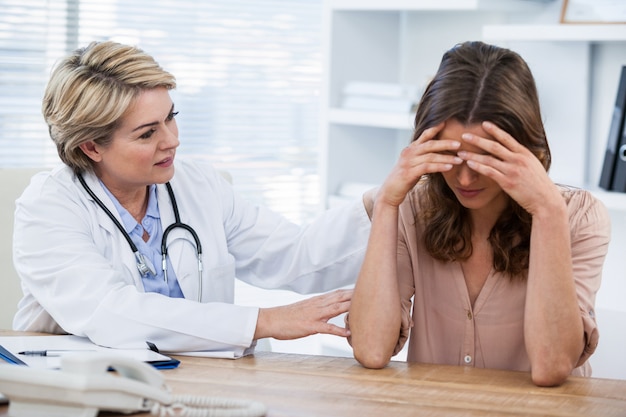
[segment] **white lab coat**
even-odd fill
[[[144,291],[133,253],[122,234],[82,187],[69,168],[62,166],[50,172],[36,175],[16,204],[13,257],[25,295],[19,304],[13,326],[15,330],[69,333],[88,337],[97,344],[121,348],[146,348],[145,341],[153,342],[163,351],[232,350],[239,354],[252,345],[259,308],[233,305],[235,277],[258,287],[287,289],[303,293],[322,292],[354,283],[365,251],[371,223],[360,200],[341,209],[330,210],[306,227],[300,227],[269,211],[244,201],[213,167],[204,162],[177,160],[175,174],[171,182],[182,221],[195,229],[203,246],[202,301],[197,303],[199,287],[195,246],[189,233],[177,227],[168,236],[168,251],[185,299],[178,299]],[[166,187],[162,184],[156,189],[163,230],[175,220]],[[119,218],[117,211],[94,175],[84,174],[86,182],[111,211]]]

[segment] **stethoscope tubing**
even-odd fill
[[[190,226],[181,222],[177,202],[171,184],[168,182],[165,183],[172,206],[175,218],[175,222],[171,224],[164,230],[161,242],[162,264],[162,269],[164,273],[164,280],[168,283],[167,266],[167,257],[168,253],[167,244],[167,238],[172,229],[181,228],[188,231],[194,239],[198,263],[198,286],[199,284],[198,300],[200,301],[202,294],[202,273],[203,269],[202,260],[202,248],[200,240],[194,229]],[[77,173],[77,178],[84,188],[92,198],[111,220],[122,234],[128,243],[135,256],[137,267],[141,275],[145,276],[150,272],[156,273],[150,270],[143,254],[141,254],[129,235],[121,224],[113,214],[95,194],[85,181],[81,173]]]

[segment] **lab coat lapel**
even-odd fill
[[[105,230],[111,235],[117,246],[126,249],[120,251],[123,263],[127,265],[132,274],[134,284],[139,288],[144,288],[141,276],[136,266],[136,261],[135,256],[124,236],[118,229],[114,223],[105,212],[98,205],[95,211],[96,220],[99,227]],[[99,180],[94,174],[86,172],[82,174],[86,183],[94,193],[104,204],[107,208],[120,223],[122,222],[121,218],[114,204],[103,189]],[[84,192],[87,199],[97,204],[77,180],[79,189]]]

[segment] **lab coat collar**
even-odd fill
[[[115,206],[103,188],[98,177],[92,172],[83,172],[82,175],[86,183],[94,193],[104,204],[119,222],[123,222]],[[120,233],[118,229],[105,212],[101,209],[90,195],[82,186],[76,177],[75,182],[78,189],[82,191],[87,199],[93,202],[96,209],[96,213],[99,225],[111,233]]]

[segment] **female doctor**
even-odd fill
[[[307,227],[300,227],[263,208],[252,205],[241,199],[215,169],[206,163],[175,158],[179,142],[175,107],[168,92],[175,87],[175,78],[161,68],[153,58],[137,48],[111,42],[94,43],[69,55],[55,68],[45,92],[42,111],[63,164],[50,172],[36,175],[16,204],[14,243],[14,263],[25,291],[12,326],[17,330],[73,334],[90,338],[95,344],[123,348],[145,348],[148,340],[164,351],[229,350],[240,356],[260,338],[293,339],[321,332],[346,337],[350,332],[326,321],[348,310],[351,296],[350,290],[337,290],[290,305],[271,308],[234,306],[234,278],[262,288],[280,288],[304,293],[325,292],[354,282],[363,257],[370,228],[369,218],[362,202],[325,213]]]

